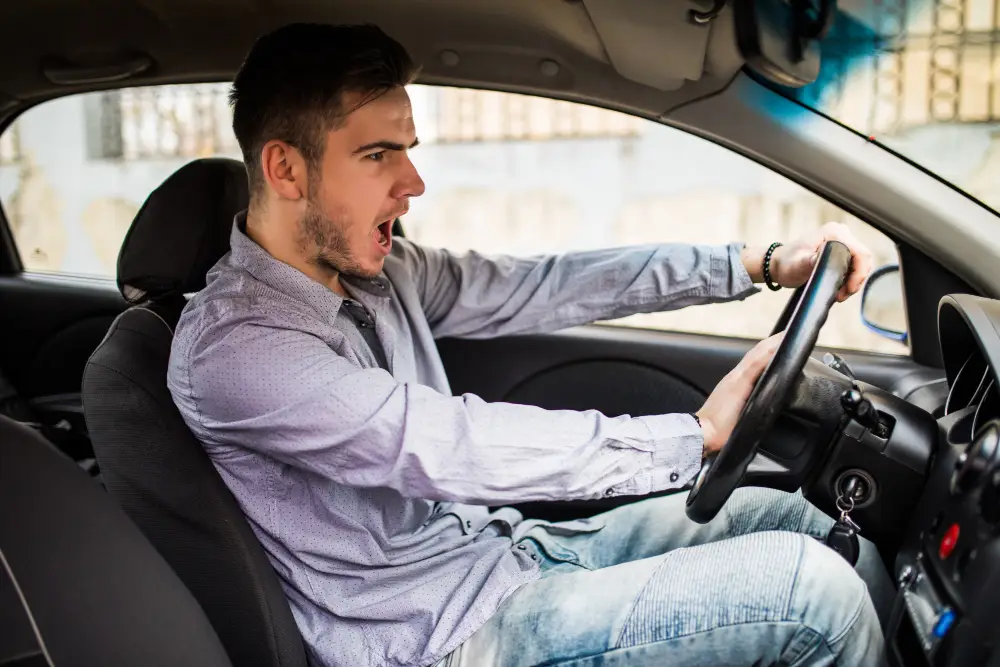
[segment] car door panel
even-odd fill
[[[503,397],[503,401],[533,405],[551,409],[589,410],[600,404],[601,412],[611,415],[630,414],[657,414],[665,404],[672,406],[672,412],[692,412],[700,408],[706,397],[703,391],[675,374],[647,364],[624,360],[595,358],[573,361],[540,371],[511,388]]]
[[[645,330],[595,324],[552,334],[520,336],[485,340],[443,339],[437,344],[455,393],[475,393],[486,400],[523,402],[553,409],[596,409],[609,416],[688,412],[697,408],[722,377],[731,370],[754,344],[752,340]],[[929,382],[944,372],[917,365],[909,357],[839,351],[859,379],[892,391],[901,380],[918,373]],[[826,350],[818,347],[813,356],[821,357]]]
[[[33,397],[79,392],[83,369],[87,359],[103,338],[115,317],[128,306],[113,282],[108,280],[22,274],[0,277],[0,312],[4,312],[5,326],[0,329],[3,343],[0,347],[0,367],[24,396]]]
[[[0,369],[27,402],[32,421],[39,421],[47,438],[66,454],[93,470],[93,452],[86,426],[80,392],[83,371],[88,358],[104,337],[114,319],[127,306],[114,283],[108,280],[20,274],[12,276],[0,276],[0,310],[4,315],[4,326],[0,328]]]

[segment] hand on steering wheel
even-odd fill
[[[700,410],[696,413],[702,427],[705,456],[717,454],[728,440],[742,413],[742,408],[746,403],[758,379],[773,357],[784,335],[783,331],[758,342],[723,379],[715,387]]]
[[[851,252],[841,242],[828,242],[824,247],[784,333],[775,343],[777,350],[752,390],[726,443],[718,453],[707,456],[687,498],[686,513],[694,522],[705,523],[713,519],[739,484],[748,466],[756,454],[761,439],[772,427],[778,415],[786,407],[789,391],[801,373],[832,305],[836,299],[852,261]],[[751,354],[770,355],[767,342]]]

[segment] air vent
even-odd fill
[[[991,372],[986,390],[978,404],[973,422],[972,431],[973,435],[977,434],[981,427],[993,419],[1000,417],[1000,390]]]
[[[980,352],[976,350],[966,360],[957,374],[949,392],[944,414],[951,414],[978,404],[983,398],[989,388],[991,375],[989,367]]]

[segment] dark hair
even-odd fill
[[[297,147],[311,168],[318,165],[323,155],[325,134],[340,124],[347,114],[391,89],[412,83],[418,71],[404,47],[375,25],[332,25],[297,23],[285,26],[259,38],[250,51],[234,80],[230,94],[233,111],[233,129],[241,149],[248,174],[251,197],[259,193],[262,186],[261,150],[267,141],[278,139]],[[343,95],[348,92],[363,94],[362,101],[351,109],[342,108]]]

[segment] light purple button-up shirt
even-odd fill
[[[739,246],[659,245],[527,259],[452,254],[397,238],[378,279],[343,279],[344,290],[371,315],[390,370],[382,369],[338,295],[266,253],[240,230],[246,215],[241,213],[232,232],[231,250],[208,274],[207,285],[184,309],[174,339],[167,382],[177,406],[240,504],[281,579],[313,661],[325,665],[432,665],[472,635],[517,587],[541,576],[529,552],[511,548],[530,523],[512,508],[490,512],[488,507],[535,500],[587,499],[619,494],[642,494],[685,485],[698,471],[703,443],[696,422],[688,415],[607,418],[597,412],[549,411],[530,406],[486,402],[473,395],[453,396],[433,339],[440,337],[487,337],[552,331],[601,319],[746,297],[755,290],[739,258]]]

